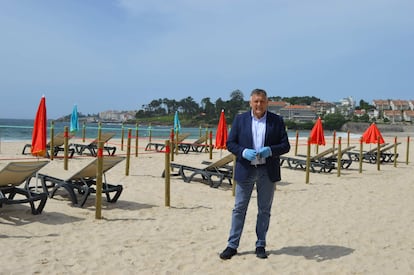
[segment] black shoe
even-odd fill
[[[233,256],[237,254],[237,250],[230,247],[227,247],[220,255],[219,254],[220,258],[224,260],[231,259],[232,257]]]
[[[257,247],[255,253],[258,258],[265,259],[268,257],[267,255],[264,247]]]

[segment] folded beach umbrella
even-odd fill
[[[78,114],[77,109],[77,105],[75,104],[73,108],[70,120],[70,132],[77,132],[79,129]]]
[[[180,121],[178,115],[178,111],[175,112],[174,121],[174,131],[175,133],[179,133],[181,132],[181,128]]]
[[[215,148],[218,149],[226,149],[226,145],[227,139],[228,134],[226,121],[225,114],[224,110],[222,110],[220,116],[216,132]]]
[[[315,123],[310,133],[310,144],[324,145],[326,144],[325,139],[323,127],[322,122],[320,116]]]
[[[43,95],[39,104],[35,119],[34,124],[32,135],[31,154],[34,156],[42,157],[46,156],[46,152],[47,144],[46,146],[47,134],[47,123],[46,104],[46,100],[44,95]]]
[[[365,143],[377,143],[378,141],[378,136],[380,139],[380,144],[382,144],[385,142],[378,128],[375,123],[372,123],[366,130],[363,134],[362,137],[362,141]]]

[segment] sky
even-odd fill
[[[75,103],[81,114],[93,114],[110,110],[138,110],[153,100],[168,98],[179,101],[190,96],[199,104],[204,97],[214,103],[218,99],[229,100],[232,91],[241,90],[246,101],[254,88],[266,89],[268,96],[314,96],[324,101],[334,102],[350,96],[358,103],[361,99],[370,103],[375,99],[414,99],[414,1],[408,0],[153,0],[0,0],[0,118],[34,118],[41,96],[46,96],[47,115],[50,120],[70,114]]]

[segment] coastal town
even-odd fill
[[[403,122],[412,123],[414,120],[414,100],[386,99],[377,99],[372,101],[369,109],[362,108],[356,104],[355,100],[351,97],[346,97],[337,102],[316,101],[308,105],[291,104],[285,101],[269,101],[269,110],[283,116],[285,120],[290,120],[300,122],[314,121],[318,116],[322,116],[329,114],[338,113],[348,118],[355,117],[359,118],[365,116],[370,121],[378,121],[394,123],[399,123]],[[83,116],[81,119],[86,122],[94,122],[101,121],[119,123],[136,120],[137,111],[128,111],[108,110],[92,116]]]

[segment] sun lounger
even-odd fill
[[[69,178],[65,179],[60,178],[54,175],[43,173],[39,173],[38,176],[41,179],[43,188],[48,192],[51,198],[54,196],[58,189],[63,188],[67,191],[73,204],[83,207],[88,198],[91,193],[96,193],[96,182],[98,159],[96,158],[80,170],[70,176]],[[122,185],[116,185],[107,183],[105,173],[110,169],[125,159],[124,157],[106,156],[103,159],[103,174],[104,172],[102,187],[102,193],[106,195],[107,201],[113,203],[117,201],[123,189]],[[75,191],[82,196],[79,201]],[[48,189],[52,189],[50,193]],[[114,193],[113,197],[110,196]]]
[[[200,138],[191,143],[181,143],[178,145],[180,150],[184,152],[186,154],[190,152],[202,152],[203,150],[208,151],[209,147],[209,146],[206,142],[206,136],[201,136]]]
[[[35,215],[41,213],[47,201],[47,193],[40,193],[32,191],[28,188],[28,184],[31,178],[44,166],[49,162],[47,161],[17,161],[8,163],[0,172],[0,207],[4,204],[18,204],[29,203],[31,208],[31,213]],[[38,200],[40,202],[36,208],[35,204]],[[24,188],[19,186],[25,183]],[[19,197],[23,195],[23,199]]]
[[[362,154],[362,160],[373,164],[377,162],[377,154],[378,146],[375,146],[375,147],[367,151],[363,151]],[[351,159],[354,161],[359,161],[360,159],[360,152],[358,151],[349,151],[347,153],[350,159]],[[384,143],[379,145],[381,151],[382,148],[387,147],[388,147],[389,144],[388,143]]]
[[[149,142],[146,146],[145,151],[149,151],[153,150],[152,148],[154,147],[154,150],[158,152],[163,151],[165,148],[165,143]],[[178,144],[180,150],[180,145],[189,135],[190,137],[190,133],[183,133],[178,135]],[[176,141],[176,139],[174,139],[174,144]],[[173,146],[173,144],[170,145]]]
[[[203,162],[204,167],[197,167],[175,163],[173,161],[170,165],[172,170],[178,169],[174,175],[179,176],[186,182],[191,182],[195,176],[200,175],[210,186],[215,188],[219,187],[222,183],[224,179],[228,180],[230,185],[232,184],[231,179],[232,181],[233,168],[229,165],[233,160],[233,155],[229,154],[215,162]],[[164,178],[165,172],[164,170],[163,176]]]
[[[399,153],[394,153],[394,147],[400,145],[398,144],[402,144],[399,142],[395,144],[390,144],[380,149],[380,153],[381,161],[382,162],[390,163],[388,162],[394,162],[394,159],[398,158]]]
[[[330,148],[314,156],[310,156],[310,168],[309,166],[311,172],[324,172],[328,173],[332,171],[335,167],[334,162],[322,159],[325,157],[334,152],[337,148]],[[291,156],[282,155],[280,158],[280,165],[282,165],[285,161],[290,169],[306,169],[307,157],[303,155]]]
[[[355,146],[349,146],[342,149],[341,150],[341,168],[345,169],[349,168],[353,161],[352,160],[346,153],[355,148]],[[334,163],[338,163],[339,150],[334,152],[331,153],[331,154],[320,158],[319,161],[322,161]],[[345,158],[344,157],[345,155],[349,157]]]
[[[64,140],[65,142],[64,132],[60,132],[53,137],[53,152],[54,150],[53,156],[57,156],[59,152],[64,152]],[[31,148],[31,144],[25,144],[24,149],[23,147],[22,154],[25,155],[30,153],[26,153],[26,149],[30,149]],[[51,157],[49,151],[51,151],[51,139],[47,144],[47,157]],[[72,158],[74,154],[75,150],[74,148],[68,148],[68,154],[70,158]]]
[[[95,156],[97,155],[98,142],[99,142],[98,138],[97,138],[90,142],[80,143],[75,143],[71,144],[71,147],[75,147],[74,148],[77,154],[82,155],[87,149],[90,153],[90,155]],[[117,134],[112,132],[111,132],[101,133],[101,137],[100,141],[106,143]],[[107,151],[108,155],[114,156],[113,155],[115,154],[116,150],[116,146],[110,146],[106,145],[102,148]]]

